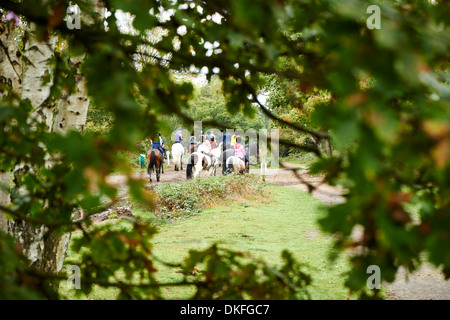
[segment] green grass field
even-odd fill
[[[289,249],[299,261],[308,265],[307,272],[313,276],[313,281],[310,291],[313,299],[345,299],[349,297],[348,290],[344,288],[342,273],[349,269],[343,257],[332,265],[328,263],[327,256],[332,246],[331,239],[321,233],[315,221],[322,211],[324,205],[305,192],[283,187],[270,186],[270,191],[274,200],[267,204],[260,201],[235,202],[222,207],[206,209],[198,215],[170,226],[166,226],[156,235],[154,253],[164,261],[181,262],[189,249],[203,249],[214,243],[219,243],[225,248],[247,252],[251,253],[254,257],[262,258],[270,264],[281,264],[280,254],[283,249]],[[166,298],[175,299],[179,293],[184,296],[191,293],[178,289],[168,288]],[[159,273],[163,282],[178,279],[177,274],[166,273],[166,269],[161,269]]]
[[[313,282],[309,289],[312,299],[355,299],[344,286],[344,274],[349,268],[343,253],[332,265],[328,261],[328,255],[332,247],[331,237],[322,234],[316,223],[317,218],[323,214],[324,204],[305,192],[285,187],[268,186],[268,197],[224,203],[220,206],[204,210],[198,214],[169,224],[159,223],[159,230],[154,239],[154,253],[157,258],[165,262],[180,263],[186,258],[190,249],[204,249],[214,243],[218,243],[225,248],[243,251],[274,265],[281,263],[280,255],[283,249],[289,250],[298,261],[308,266],[303,270],[312,276]],[[165,283],[180,280],[183,276],[175,269],[156,263],[158,281]],[[161,290],[167,299],[185,299],[193,295],[195,289],[187,287],[166,287]],[[91,299],[114,299],[117,290],[98,288],[85,297]],[[114,220],[115,227],[126,227],[126,222]],[[149,212],[133,212],[142,217],[149,218]],[[75,257],[76,253],[69,251],[69,257]]]

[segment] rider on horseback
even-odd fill
[[[175,135],[175,143],[182,143],[183,138],[182,135],[182,128],[178,128],[178,129]]]
[[[231,144],[230,142],[231,147],[234,147],[235,146],[237,142],[236,140],[238,136],[239,135],[233,134],[233,136],[231,138]]]
[[[211,141],[215,140],[215,136],[212,130],[208,130],[207,132],[208,138],[209,136],[209,141]]]
[[[247,154],[246,154],[244,146],[241,144],[242,140],[240,136],[237,136],[236,139],[236,143],[234,147],[235,152],[235,156],[239,157],[241,159],[245,162],[245,167],[247,168],[249,161]]]
[[[163,159],[165,159],[166,151],[164,147],[164,143],[162,137],[161,138],[161,133],[158,133],[159,141],[154,141],[154,136],[151,137],[152,148],[156,148],[162,153],[163,157]]]
[[[227,156],[226,150],[230,148],[231,136],[228,132],[221,129],[221,139],[223,151],[222,154],[222,173],[224,176],[227,172],[226,164]]]
[[[212,149],[217,147],[217,143],[215,142],[215,138],[216,137],[212,136],[210,138],[211,140],[210,141],[211,147]]]

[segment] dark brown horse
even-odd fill
[[[153,148],[149,150],[147,154],[148,170],[147,170],[149,175],[150,181],[151,182],[152,182],[151,175],[152,172],[155,168],[157,181],[158,183],[160,180],[160,174],[162,169],[162,173],[164,173],[163,166],[163,156],[161,152],[157,148]]]

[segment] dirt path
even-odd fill
[[[427,263],[424,263],[419,270],[407,276],[404,268],[400,268],[397,273],[395,281],[393,283],[385,285],[389,291],[386,298],[394,300],[450,300],[450,280],[445,281],[445,278],[440,270]]]
[[[407,275],[404,268],[399,269],[394,282],[384,284],[388,291],[386,298],[394,300],[450,300],[450,280],[446,281],[441,271],[428,263],[424,263],[418,271]],[[286,168],[296,168],[302,179],[306,182],[316,187],[312,194],[316,198],[329,205],[341,203],[346,200],[342,196],[343,191],[342,188],[330,186],[322,183],[322,179],[308,174],[306,170],[300,166],[288,163],[282,163]],[[273,184],[287,186],[306,191],[308,191],[308,187],[305,183],[301,183],[292,171],[288,170],[279,170],[271,173],[269,169],[268,175],[266,181]]]
[[[322,183],[322,178],[308,174],[304,167],[295,164],[287,163],[282,163],[289,169],[276,169],[268,168],[265,173],[266,177],[265,180],[267,183],[281,186],[287,186],[301,190],[308,191],[308,186],[300,181],[291,169],[296,169],[296,171],[306,183],[313,185],[315,188],[312,194],[314,197],[323,202],[330,205],[344,202],[345,200],[342,196],[342,188],[330,186],[326,184]],[[164,174],[161,174],[161,181],[157,184],[155,174],[152,175],[153,185],[169,183],[178,183],[186,180],[186,171],[174,171],[173,168],[166,169]],[[126,185],[126,176],[122,175],[111,175],[107,178],[107,182],[112,185],[118,187]],[[150,185],[147,173],[133,173],[132,178],[146,181],[148,186]],[[251,169],[250,172],[256,174],[261,175],[261,169]],[[220,167],[217,171],[218,175],[222,175],[222,170]]]
[[[268,183],[281,186],[285,186],[305,191],[309,191],[309,187],[308,184],[313,187],[312,196],[326,204],[331,205],[341,203],[345,201],[345,199],[342,195],[344,190],[340,187],[331,186],[323,182],[323,178],[316,176],[310,175],[304,166],[290,163],[288,162],[283,162],[284,169],[267,169],[265,181]],[[257,171],[256,174],[261,174],[260,170]]]
[[[428,264],[423,264],[420,269],[407,277],[404,269],[400,268],[394,282],[389,284],[384,284],[388,291],[386,298],[396,300],[450,300],[450,280],[445,281],[441,271]],[[332,205],[344,202],[343,189],[339,187],[328,185],[322,182],[322,178],[308,174],[307,170],[303,166],[290,163],[282,163],[285,169],[274,169],[268,168],[265,174],[265,181],[270,184],[289,187],[301,190],[308,191],[308,184],[315,187],[312,196],[328,205]],[[176,172],[171,168],[167,168],[162,176],[159,184],[180,182],[186,180],[186,170]],[[122,175],[112,175],[108,177],[107,182],[116,186],[121,186],[126,184],[126,177]],[[136,173],[131,176],[136,179],[142,179],[147,181],[149,186],[148,173]],[[256,174],[261,175],[260,169],[251,169],[250,172]],[[303,181],[302,183],[292,169],[293,168]],[[221,167],[217,174],[221,175]],[[153,181],[157,180],[153,174]],[[153,182],[154,186],[158,183]]]

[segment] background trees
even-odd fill
[[[346,203],[330,208],[321,223],[325,231],[335,234],[337,248],[364,247],[352,258],[353,270],[348,279],[348,287],[357,291],[365,286],[367,265],[380,265],[383,280],[392,280],[399,265],[415,270],[424,257],[437,266],[442,266],[447,277],[450,273],[449,208],[449,125],[448,48],[450,41],[448,26],[449,6],[445,1],[409,1],[381,2],[381,29],[368,29],[366,25],[368,3],[360,1],[265,1],[243,0],[215,2],[203,1],[185,3],[144,0],[108,2],[107,29],[101,21],[69,31],[63,19],[69,1],[23,2],[4,0],[0,6],[5,10],[11,10],[35,24],[41,41],[49,41],[54,34],[68,42],[68,46],[50,62],[52,66],[44,82],[51,86],[51,97],[60,98],[67,85],[73,95],[74,70],[69,63],[69,56],[86,55],[80,66],[91,102],[113,114],[112,125],[106,136],[70,132],[64,135],[47,132],[36,123],[30,125],[33,106],[6,83],[2,83],[2,91],[12,92],[2,102],[0,121],[4,134],[0,137],[2,171],[7,172],[20,163],[28,163],[38,168],[17,181],[25,192],[16,196],[13,206],[1,208],[9,214],[64,232],[81,225],[71,221],[73,211],[80,208],[87,213],[97,210],[104,196],[115,202],[116,191],[103,182],[109,168],[127,167],[113,156],[154,132],[168,130],[167,124],[159,120],[161,114],[176,114],[189,126],[192,120],[186,112],[194,94],[193,84],[175,81],[172,71],[195,72],[208,69],[208,79],[215,73],[221,80],[227,110],[234,114],[255,115],[257,111],[286,128],[308,135],[320,142],[332,138],[335,150],[327,156],[320,148],[288,140],[285,145],[314,153],[319,157],[310,170],[325,175],[329,183],[343,183],[347,190]],[[111,254],[125,245],[140,249],[130,273],[147,268],[146,281],[152,281],[147,242],[151,232],[136,224],[136,233],[127,234],[125,241],[118,233],[94,234],[79,245],[104,246],[99,239],[111,237]],[[282,86],[290,89],[288,115],[274,104],[265,109],[257,95],[269,85],[267,76],[275,76]],[[329,94],[331,98],[314,105],[310,118],[311,126],[302,119],[291,119],[316,92]],[[119,9],[131,13],[136,34],[123,34],[117,27],[115,14]],[[131,192],[135,198],[144,201],[149,198],[140,184],[130,179]],[[91,276],[98,260],[93,253],[83,266],[87,277]],[[151,42],[146,35],[157,27],[165,32],[159,39]],[[82,12],[94,13],[91,1],[78,1]],[[358,240],[350,237],[355,226],[362,226],[364,231]],[[51,167],[45,167],[44,157],[61,160]],[[12,263],[8,272],[20,267]],[[4,248],[11,248],[7,239]],[[119,263],[110,272],[120,269]]]
[[[198,88],[194,98],[189,105],[188,113],[191,118],[201,120],[207,122],[214,122],[225,124],[227,128],[240,129],[245,131],[251,128],[257,130],[265,128],[264,117],[259,111],[253,118],[246,117],[241,113],[230,114],[227,110],[226,103],[226,98],[222,90],[222,81],[217,77],[213,77],[209,85]]]

